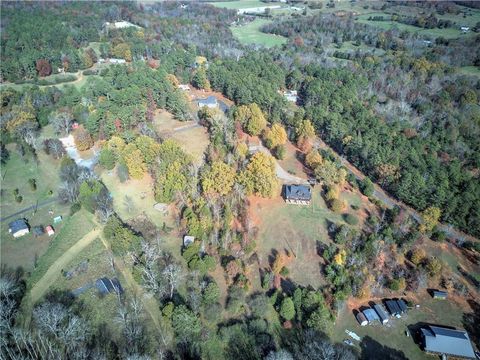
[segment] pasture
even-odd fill
[[[263,26],[271,21],[269,20],[257,18],[256,19],[244,25],[230,27],[232,33],[242,44],[247,45],[257,45],[264,46],[268,48],[275,46],[279,46],[287,42],[287,38],[277,35],[264,33],[259,29]]]

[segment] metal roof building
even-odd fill
[[[373,309],[369,308],[362,311],[362,312],[368,321],[370,323],[376,320],[379,321],[380,321],[380,319],[377,313]]]
[[[474,351],[467,332],[463,330],[457,330],[434,326],[430,326],[427,328],[421,328],[422,344],[425,351],[429,353],[451,356],[467,359],[475,359]]]
[[[400,300],[396,300],[397,303],[399,307],[400,308],[402,313],[403,313],[407,312],[408,308],[407,305],[403,299],[398,299]]]
[[[368,323],[368,321],[364,314],[362,312],[358,312],[356,316],[357,321],[358,321],[361,326],[366,326]]]
[[[380,305],[376,304],[373,307],[377,313],[379,317],[382,324],[384,324],[388,322],[388,316],[385,311]]]
[[[310,186],[304,185],[285,185],[284,190],[284,198],[287,203],[302,204],[309,205],[311,200],[312,195]]]
[[[448,295],[446,291],[433,290],[432,293],[432,297],[435,299],[442,299],[442,300],[446,299]]]
[[[400,316],[402,312],[396,300],[386,300],[385,303],[387,309],[392,316]]]

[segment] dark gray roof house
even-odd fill
[[[399,306],[396,300],[386,300],[385,303],[387,309],[392,316],[397,316],[397,317],[401,315],[402,311]]]
[[[34,226],[32,229],[33,233],[35,236],[39,236],[43,235],[45,231],[44,230],[43,226],[39,225],[40,226]]]
[[[198,100],[198,107],[202,108],[203,107],[214,108],[218,107],[218,103],[216,97],[214,96],[208,96],[207,98]]]
[[[10,233],[15,237],[19,237],[29,233],[29,228],[28,224],[25,219],[18,219],[14,221],[9,223],[8,228],[9,233]]]
[[[388,322],[388,316],[384,310],[383,307],[378,304],[375,304],[373,307],[378,315],[382,324],[384,324]]]
[[[311,190],[310,186],[306,185],[285,185],[284,190],[284,198],[287,203],[300,204],[309,204],[311,200],[312,196]]]
[[[463,330],[448,329],[448,328],[433,326],[429,326],[425,328],[421,328],[422,345],[424,350],[429,353],[450,356],[467,359],[475,359],[475,355],[468,333]]]
[[[123,293],[123,289],[117,278],[109,279],[105,277],[97,280],[96,279],[95,285],[98,290],[100,294],[105,295],[109,293],[116,293],[121,294]]]

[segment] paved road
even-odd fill
[[[52,198],[38,203],[25,208],[17,212],[1,218],[0,221],[3,222],[7,220],[17,216],[25,212],[33,210],[36,208],[39,209],[45,206],[53,203],[58,201],[60,199],[56,198]]]
[[[422,218],[420,213],[411,207],[396,199],[390,195],[378,185],[374,183],[374,196],[385,205],[390,208],[396,206],[398,206],[402,208],[418,222],[422,222]],[[359,180],[363,180],[365,176],[362,172],[347,160],[341,156],[336,152],[320,138],[317,138],[315,143],[319,148],[330,149],[344,166]],[[476,238],[461,231],[456,229],[451,224],[439,224],[438,227],[447,234],[447,236],[459,242],[463,242],[467,240],[474,241],[479,241]]]

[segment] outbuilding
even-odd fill
[[[56,224],[62,222],[63,219],[62,216],[59,215],[59,216],[54,217],[53,220],[54,224]]]
[[[389,313],[393,316],[397,317],[397,318],[401,317],[402,311],[399,306],[396,300],[387,300],[386,299],[385,304]]]
[[[193,243],[194,243],[195,239],[195,237],[193,236],[185,235],[183,239],[183,243],[184,247],[186,247]]]
[[[435,299],[439,299],[443,300],[447,299],[447,297],[448,293],[444,291],[434,290],[432,292],[432,297]]]
[[[368,321],[364,314],[362,312],[358,312],[356,315],[356,318],[360,325],[362,326],[366,326],[368,323]]]
[[[117,278],[109,279],[105,277],[97,280],[96,279],[95,285],[98,290],[100,294],[105,295],[109,293],[113,293],[122,294],[123,292],[123,288],[122,288],[120,283]]]
[[[380,321],[380,319],[377,313],[373,309],[369,308],[362,311],[362,312],[366,318],[369,324],[375,321]]]
[[[40,236],[44,234],[45,232],[43,226],[39,225],[38,226],[34,226],[32,229],[34,235],[36,236]]]
[[[10,233],[16,238],[23,236],[29,233],[30,232],[28,223],[27,223],[25,219],[17,219],[9,224],[8,229],[9,233]]]
[[[475,355],[468,333],[464,330],[459,330],[435,326],[430,326],[420,329],[421,331],[422,346],[425,352],[432,354],[436,354],[444,356],[467,359],[475,359]]]
[[[47,225],[49,226],[46,226],[45,230],[48,235],[48,236],[52,236],[56,233],[55,232],[52,226],[51,225]]]
[[[406,302],[402,299],[398,299],[397,301],[396,299],[397,304],[399,307],[402,313],[406,313],[408,309]]]
[[[386,324],[388,321],[388,316],[387,314],[381,305],[377,304],[376,303],[373,307],[378,315],[382,324]]]

